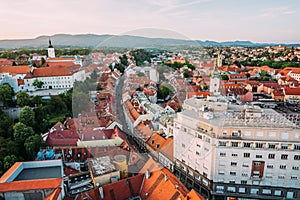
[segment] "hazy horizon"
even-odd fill
[[[64,1],[54,0],[46,4],[41,3],[36,0],[18,0],[14,1],[10,1],[0,7],[0,10],[3,16],[0,20],[2,27],[0,31],[0,40],[13,39],[33,39],[42,35],[51,36],[55,34],[95,34],[100,35],[104,34],[121,35],[128,33],[134,33],[136,36],[136,31],[146,29],[153,29],[171,32],[171,36],[177,34],[181,36],[180,39],[197,40],[207,40],[220,42],[229,41],[248,41],[260,43],[299,43],[300,39],[300,29],[297,20],[300,16],[300,1],[294,0],[281,1],[279,0],[254,0],[249,2],[230,0],[225,1],[219,0],[191,0],[187,1],[179,0],[169,0],[165,1],[151,0],[133,0],[129,2],[112,0],[108,1],[91,0],[87,2],[82,0],[77,0],[73,1],[67,0]],[[151,36],[152,33],[138,33],[139,36],[154,37],[160,37],[156,35]]]

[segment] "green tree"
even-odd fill
[[[220,76],[221,80],[229,80],[229,79],[228,75],[224,74],[223,74]]]
[[[40,87],[41,89],[44,84],[44,82],[39,80],[40,79],[35,79],[33,83],[33,87],[34,86],[40,89]]]
[[[13,124],[13,120],[11,120],[1,109],[0,112],[0,136],[2,136],[6,138],[10,137],[11,135],[10,128]]]
[[[119,56],[121,64],[125,66],[128,66],[128,59],[126,55],[127,54],[123,54],[120,58]]]
[[[25,92],[23,91],[21,91],[16,94],[17,104],[18,105],[22,107],[24,106],[28,106],[30,104],[30,100],[31,100],[29,95]]]
[[[157,94],[158,99],[164,99],[172,92],[172,88],[171,90],[170,86],[163,84],[161,86],[160,84]]]
[[[19,145],[24,143],[26,139],[34,134],[34,132],[32,128],[33,127],[29,127],[24,124],[20,122],[16,123],[13,127],[14,132],[14,136],[15,140]]]
[[[45,57],[41,57],[40,65],[43,67],[46,61],[44,58]]]
[[[9,169],[14,163],[18,161],[18,158],[14,155],[9,155],[5,157],[4,158],[3,163],[3,167],[5,171]]]
[[[66,112],[67,110],[67,106],[60,96],[52,96],[51,98],[50,105],[50,109],[53,113],[57,114],[61,114]]]
[[[20,113],[19,121],[27,126],[29,126],[33,127],[35,123],[35,114],[33,110],[31,110],[29,106],[25,106]]]
[[[2,101],[4,105],[4,106],[8,106],[11,105],[14,94],[13,88],[8,84],[6,82],[5,84],[1,84],[0,87],[0,101]]]
[[[27,158],[30,159],[34,159],[36,157],[37,153],[40,149],[41,147],[45,147],[45,143],[40,135],[35,135],[28,137],[25,141],[24,145],[26,152]]]
[[[190,76],[190,72],[187,70],[186,69],[183,73],[184,78],[189,78]]]

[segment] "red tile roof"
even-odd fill
[[[0,192],[4,192],[21,191],[31,190],[48,189],[53,189],[57,188],[61,185],[62,181],[62,178],[49,178],[47,179],[28,180],[16,181],[10,182],[0,183]]]
[[[300,88],[292,88],[286,87],[288,88],[284,88],[284,94],[287,95],[299,95],[300,97]]]
[[[0,66],[0,73],[8,73],[12,75],[13,76],[15,76],[17,74],[26,74],[30,71],[30,67],[26,65],[27,66],[23,65],[21,66]]]
[[[72,73],[66,68],[68,67],[57,66],[55,67],[49,67],[35,68],[33,71],[33,73],[29,73],[25,76],[25,80],[27,78],[39,77],[43,77],[60,76],[72,76]]]
[[[49,146],[77,146],[77,142],[80,138],[76,130],[57,130],[59,131],[55,131],[51,133],[50,132],[46,140],[46,144]]]

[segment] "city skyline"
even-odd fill
[[[300,27],[296,26],[300,13],[300,2],[295,0],[281,1],[272,1],[268,0],[262,1],[255,0],[250,2],[235,1],[205,0],[179,1],[171,0],[165,1],[149,0],[125,2],[109,1],[100,1],[92,0],[87,3],[82,0],[70,1],[61,1],[55,0],[46,4],[42,4],[35,0],[25,0],[10,2],[1,6],[0,10],[4,17],[0,21],[3,26],[0,32],[0,39],[29,39],[44,35],[51,35],[64,33],[69,34],[86,34],[84,33],[123,35],[123,34],[136,35],[151,37],[166,37],[197,40],[212,40],[220,42],[224,41],[247,40],[254,42],[293,43],[299,43],[299,39]],[[150,32],[146,31],[151,29],[156,31]]]

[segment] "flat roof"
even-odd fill
[[[55,166],[51,167],[45,167],[31,168],[23,169],[14,180],[14,181],[27,180],[43,179],[52,178],[60,178],[62,177],[61,172],[61,167],[59,166]]]

